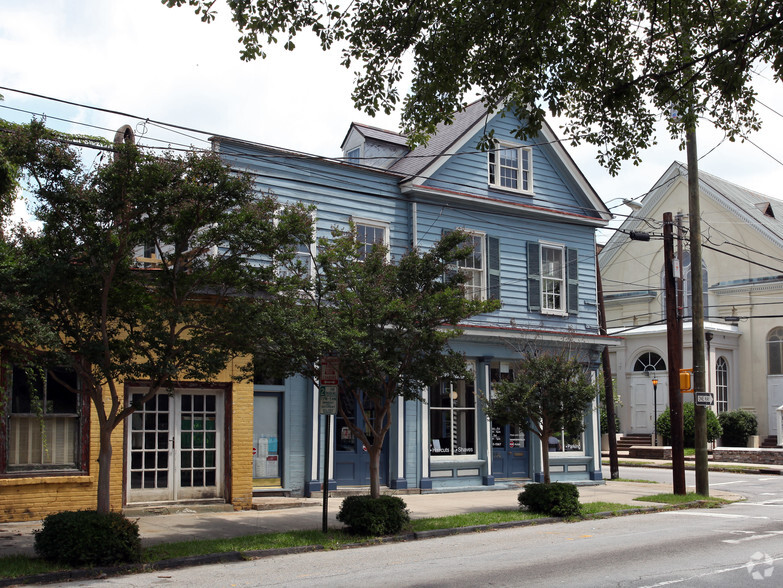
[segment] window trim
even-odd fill
[[[541,313],[550,315],[567,316],[568,312],[567,295],[567,272],[566,249],[564,245],[550,242],[540,241],[539,253],[540,259],[539,266],[541,269],[540,277],[541,297]],[[560,261],[560,278],[545,275],[544,266],[545,268],[544,259],[545,250],[555,251],[559,252]],[[560,304],[558,308],[551,308],[546,306],[547,296],[546,285],[547,281],[552,282],[556,282],[560,284]]]
[[[360,145],[345,152],[345,161],[350,164],[357,165],[361,165],[362,155],[362,146]]]
[[[767,358],[767,375],[772,376],[783,375],[783,327],[775,327],[769,331],[766,338]],[[771,348],[773,344],[778,348],[776,352],[779,370],[774,372],[772,368],[772,350]],[[772,340],[773,336],[776,340]]]
[[[458,409],[464,412],[473,411],[473,430],[474,434],[473,445],[474,452],[462,454],[458,453],[454,453],[454,447],[450,447],[450,454],[432,454],[433,443],[431,422],[432,416],[432,411],[448,412],[453,415],[455,409],[453,405],[453,398],[450,399],[450,404],[449,408],[441,407],[432,408],[430,397],[434,390],[438,390],[441,384],[442,380],[438,380],[434,385],[428,387],[427,394],[427,411],[429,440],[428,441],[429,447],[428,451],[431,462],[476,461],[479,457],[479,453],[478,408],[478,397],[476,396],[473,407]],[[470,360],[466,362],[469,370],[475,374],[476,363]],[[467,380],[456,380],[451,383],[451,387],[455,386],[459,382],[465,382],[467,386],[470,382]],[[477,390],[475,380],[472,383],[474,387],[474,394]],[[470,393],[466,390],[466,394]]]
[[[13,366],[6,362],[4,367],[0,368],[0,379],[7,392],[5,403],[0,403],[0,478],[45,477],[84,475],[89,475],[90,436],[91,436],[90,422],[91,402],[82,394],[77,394],[75,413],[61,413],[76,418],[74,440],[74,448],[75,466],[58,464],[10,465],[10,444],[9,439],[10,421],[12,417],[11,395],[12,377]],[[22,415],[26,413],[14,413]]]
[[[550,316],[565,317],[579,315],[579,250],[568,246],[563,243],[558,243],[541,240],[539,241],[527,241],[526,248],[527,289],[528,311]],[[544,287],[542,251],[544,247],[562,250],[562,270],[564,278],[561,298],[564,306],[560,309],[552,309],[544,308]]]
[[[715,366],[715,403],[716,413],[728,412],[729,408],[729,392],[730,388],[729,379],[730,373],[728,360],[722,355],[717,358]]]
[[[533,154],[532,147],[501,140],[495,140],[493,149],[487,151],[487,181],[490,188],[522,194],[534,194],[533,181],[534,174],[533,165]],[[501,150],[517,150],[517,162],[516,173],[517,187],[503,186],[500,172],[502,168],[513,169],[509,166],[502,166],[498,155]],[[528,165],[525,170],[525,161]]]
[[[488,251],[487,249],[488,241],[486,233],[481,231],[471,230],[461,227],[460,230],[466,234],[469,238],[473,239],[478,238],[481,244],[481,269],[470,268],[460,265],[465,261],[458,261],[456,265],[457,271],[461,271],[465,270],[468,274],[480,273],[480,285],[478,289],[479,297],[466,299],[484,301],[488,299]],[[467,286],[467,283],[462,285]],[[474,287],[472,291],[476,290]]]
[[[386,257],[387,261],[390,260],[391,247],[390,244],[390,222],[382,221],[365,217],[360,217],[352,216],[350,219],[354,227],[354,235],[358,237],[356,230],[360,225],[383,230],[383,237],[382,244],[387,248]],[[365,240],[364,244],[366,247],[367,243]]]

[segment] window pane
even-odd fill
[[[51,371],[64,384],[61,384],[50,374],[47,380],[47,388],[46,393],[48,413],[66,413],[75,414],[77,411],[77,403],[78,399],[77,395],[66,387],[66,385],[74,389],[77,388],[77,375],[72,371],[60,368],[56,368]]]

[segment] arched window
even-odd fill
[[[777,327],[771,331],[767,339],[768,357],[768,375],[783,375],[783,327]]]
[[[660,355],[654,352],[645,352],[639,356],[634,365],[633,371],[638,372],[661,371],[666,371],[666,363]]]
[[[717,359],[716,366],[716,409],[718,414],[728,411],[729,370],[728,368],[728,364],[725,358],[721,356]]]

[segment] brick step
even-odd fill
[[[777,435],[770,435],[765,438],[760,445],[761,448],[777,448]]]
[[[617,446],[618,450],[627,450],[633,446],[652,446],[652,442],[651,435],[647,434],[632,434],[630,435],[623,435],[617,442]]]

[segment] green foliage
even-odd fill
[[[258,343],[284,336],[286,325],[276,325],[276,331],[262,331],[254,317],[269,298],[285,298],[291,307],[299,296],[301,281],[295,276],[277,277],[275,266],[293,257],[298,244],[312,241],[310,213],[301,206],[279,206],[272,195],[256,195],[249,178],[230,172],[216,154],[159,155],[147,153],[132,145],[123,145],[97,165],[85,165],[79,152],[63,137],[35,121],[0,136],[0,154],[16,167],[15,181],[25,180],[38,230],[20,226],[3,235],[0,251],[0,342],[16,361],[68,367],[77,373],[81,388],[71,390],[89,397],[96,406],[101,432],[112,432],[135,408],[124,403],[117,383],[130,380],[150,382],[143,402],[179,380],[211,380],[234,358],[251,355]],[[98,510],[108,513],[110,435],[101,435],[98,487]],[[154,251],[155,262],[137,260],[146,247]],[[263,255],[271,264],[248,264],[247,259]]]
[[[526,484],[524,489],[518,496],[518,500],[521,506],[535,512],[559,517],[578,516],[581,512],[578,489],[575,485],[564,483],[542,484]]]
[[[775,80],[783,73],[783,26],[778,3],[690,1],[662,3],[656,0],[564,0],[557,2],[441,2],[412,4],[406,0],[356,0],[344,12],[329,0],[231,0],[231,17],[240,31],[241,59],[265,58],[265,48],[279,40],[286,49],[294,49],[294,36],[305,31],[313,33],[325,50],[339,46],[342,65],[358,72],[352,97],[356,106],[371,114],[392,111],[401,102],[400,89],[410,62],[412,81],[403,101],[402,122],[413,144],[424,144],[440,123],[449,123],[466,104],[464,96],[478,92],[487,104],[509,103],[521,122],[516,132],[523,138],[535,137],[541,129],[546,111],[569,120],[563,131],[574,144],[586,142],[599,146],[597,157],[614,174],[623,160],[640,161],[641,153],[655,142],[655,124],[664,113],[672,136],[681,137],[684,126],[706,118],[733,140],[759,127],[752,84],[752,69],[768,65]],[[161,0],[169,6],[191,5],[206,23],[216,18],[212,0]],[[487,135],[481,145],[488,148],[492,137]],[[681,114],[677,117],[668,116],[671,109]]]
[[[286,307],[286,300],[266,305],[260,316],[266,331],[285,334],[258,346],[257,364],[270,374],[285,367],[317,379],[320,371],[319,360],[326,355],[337,356],[336,369],[341,381],[339,411],[347,402],[373,412],[373,418],[364,417],[365,427],[358,427],[352,417],[344,420],[369,453],[371,494],[377,498],[380,492],[378,464],[380,452],[390,426],[392,403],[399,397],[409,400],[420,400],[420,391],[441,377],[458,378],[468,376],[464,356],[448,347],[448,341],[461,333],[457,325],[473,315],[498,309],[499,301],[466,300],[461,288],[466,276],[452,270],[457,261],[468,256],[472,250],[465,246],[465,232],[456,231],[447,235],[426,252],[411,249],[398,259],[391,259],[387,247],[375,244],[369,251],[357,239],[352,227],[348,232],[334,230],[331,239],[319,239],[312,282],[296,305]]]
[[[580,360],[578,350],[564,346],[558,349],[539,349],[524,351],[523,358],[514,365],[515,380],[508,382],[498,382],[494,399],[489,402],[482,400],[488,416],[499,423],[520,425],[526,428],[530,422],[533,431],[541,441],[544,454],[544,480],[549,483],[548,438],[564,429],[569,435],[578,436],[585,428],[585,410],[595,397],[596,389],[590,382],[585,366]]]
[[[94,511],[67,511],[47,516],[43,521],[42,529],[35,531],[35,549],[37,554],[47,560],[73,566],[96,566],[139,561],[141,556],[141,545],[138,524],[117,512],[101,513]]]
[[[756,415],[750,412],[741,410],[721,413],[718,417],[722,430],[721,440],[723,445],[729,447],[747,447],[748,437],[757,434],[758,423]]]
[[[383,495],[376,498],[369,496],[350,496],[345,498],[336,519],[347,525],[351,531],[357,534],[375,536],[395,534],[403,530],[410,521],[409,514],[404,501],[396,496]]]
[[[683,425],[684,447],[689,448],[695,447],[695,408],[693,402],[687,402],[683,404]],[[707,441],[711,442],[721,436],[722,432],[721,425],[713,410],[706,409],[707,421]],[[660,435],[669,442],[671,438],[671,412],[669,406],[658,416],[657,423],[657,430]]]

